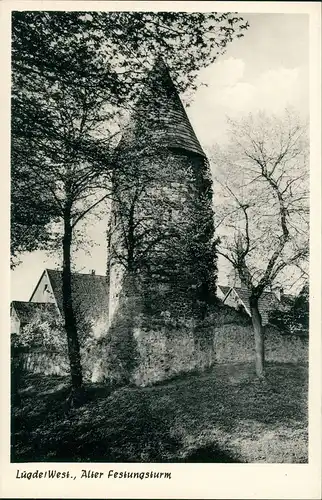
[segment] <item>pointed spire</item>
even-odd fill
[[[156,139],[162,137],[162,141],[167,147],[182,150],[200,155],[206,157],[192,127],[166,64],[161,56],[157,56],[153,66],[147,77],[143,90],[137,102],[136,111],[132,118],[137,125],[139,124],[147,126],[150,132],[154,130]]]

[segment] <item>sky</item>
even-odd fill
[[[224,141],[226,137],[226,116],[237,118],[260,109],[277,114],[282,113],[285,107],[294,107],[302,116],[307,116],[309,108],[309,35],[308,16],[300,14],[240,14],[249,21],[250,26],[244,37],[234,40],[228,47],[226,53],[213,64],[200,72],[199,80],[208,85],[199,87],[187,112],[199,140],[206,152],[210,150],[212,145]],[[11,274],[11,300],[29,300],[42,272],[46,268],[59,268],[59,257],[37,251],[21,256],[22,263]],[[88,227],[88,236],[92,243],[90,247],[78,252],[75,256],[76,269],[86,273],[95,268],[96,274],[106,274],[106,242],[105,233],[106,223],[104,219]],[[219,283],[227,283],[227,269],[223,262],[219,261]]]

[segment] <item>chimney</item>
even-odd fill
[[[92,268],[91,273],[92,276],[95,275],[95,269],[93,269]]]
[[[284,290],[282,286],[278,286],[278,288],[277,286],[275,290],[275,294],[280,302],[281,301],[282,301],[284,293]]]

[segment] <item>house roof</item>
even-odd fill
[[[14,307],[22,326],[27,323],[30,323],[39,311],[44,311],[48,312],[54,316],[57,315],[57,310],[55,304],[51,303],[26,302],[23,301],[14,301],[10,304]]]
[[[73,304],[75,313],[78,317],[82,316],[82,319],[93,320],[93,321],[102,317],[107,317],[108,311],[108,296],[109,298],[107,277],[105,276],[88,274],[72,273],[72,292]],[[62,279],[62,271],[46,269],[57,304],[57,305],[62,315],[63,313]]]
[[[120,143],[124,146],[127,143],[132,143],[133,140],[137,141],[142,139],[144,131],[148,130],[150,139],[152,133],[153,138],[170,148],[178,149],[199,155],[205,158],[205,154],[196,136],[167,67],[162,59],[158,58],[155,62],[154,66],[148,76],[142,92],[137,102],[135,111],[132,116],[129,129],[129,132],[125,133]]]
[[[278,307],[280,303],[274,292],[264,291],[261,296],[259,300],[258,307],[259,305],[259,311],[262,317],[263,322],[267,324],[268,320],[269,312],[274,309]],[[243,303],[248,312],[250,310],[249,306],[249,302],[250,292],[246,288],[232,287],[235,292]]]
[[[232,287],[228,286],[218,285],[218,289],[219,287],[220,289],[224,295],[225,296],[226,296],[231,288]]]

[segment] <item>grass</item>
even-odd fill
[[[32,375],[25,376],[20,392],[21,401],[19,406],[12,408],[12,448],[11,461],[17,462],[222,462],[306,463],[307,456],[307,365],[268,363],[267,378],[263,383],[255,378],[252,365],[248,363],[226,365],[216,365],[213,370],[203,374],[186,376],[158,386],[142,388],[123,388],[111,393],[104,386],[92,385],[88,387],[89,401],[79,409],[67,410],[65,402],[68,391],[67,380],[61,377]]]

